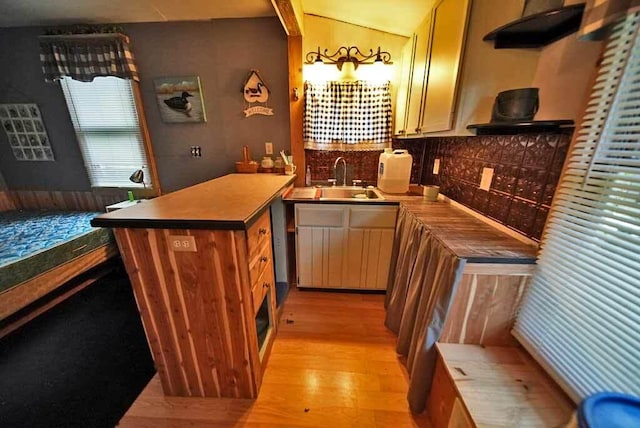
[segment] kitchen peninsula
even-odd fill
[[[125,209],[101,215],[92,220],[92,226],[112,227],[134,291],[148,341],[165,395],[184,396],[246,398],[257,397],[270,348],[276,333],[275,285],[273,268],[272,237],[269,207],[294,180],[295,176],[229,174]]]

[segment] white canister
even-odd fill
[[[274,167],[274,162],[271,157],[267,156],[264,156],[261,162],[261,167],[265,169],[270,169]]]
[[[385,193],[398,194],[405,193],[409,190],[409,186],[412,163],[412,157],[407,150],[400,150],[387,149],[379,156],[378,176],[377,187]]]

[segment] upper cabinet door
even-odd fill
[[[428,67],[431,27],[431,14],[428,14],[416,31],[416,44],[414,58],[413,73],[410,80],[408,102],[407,107],[408,115],[406,133],[408,135],[421,133],[421,112],[424,95],[425,80]]]
[[[416,42],[416,36],[414,33],[403,48],[402,53],[401,75],[396,100],[395,125],[395,134],[400,135],[406,134],[407,130],[407,109],[409,94],[409,85],[412,77]]]
[[[421,121],[421,132],[433,132],[450,130],[453,126],[457,85],[462,58],[470,5],[470,0],[444,0],[434,8],[433,19],[433,32],[425,87],[426,89]]]

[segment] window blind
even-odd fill
[[[92,186],[97,187],[141,187],[144,185],[131,182],[129,178],[133,172],[148,165],[142,134],[140,128],[131,81],[115,77],[97,77],[91,82],[82,82],[68,78],[61,79],[61,84]],[[151,186],[149,173],[145,170],[145,185]]]
[[[606,45],[605,51],[580,129],[568,160],[565,174],[559,185],[543,239],[536,273],[515,325],[514,334],[525,347],[556,379],[576,402],[595,392],[616,391],[640,395],[640,257],[640,66],[639,15],[634,13],[615,25]]]

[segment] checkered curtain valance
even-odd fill
[[[97,76],[112,76],[139,81],[138,73],[129,46],[127,37],[121,34],[103,34],[83,35],[55,36],[43,36],[39,38],[40,44],[40,58],[44,75],[47,82],[57,81],[64,77],[70,77],[75,80],[86,82],[91,82]]]
[[[305,82],[304,136],[305,148],[316,150],[340,150],[344,151],[381,150],[390,146],[391,138],[392,112],[389,82],[377,83],[363,81],[345,82],[332,81],[328,82]]]

